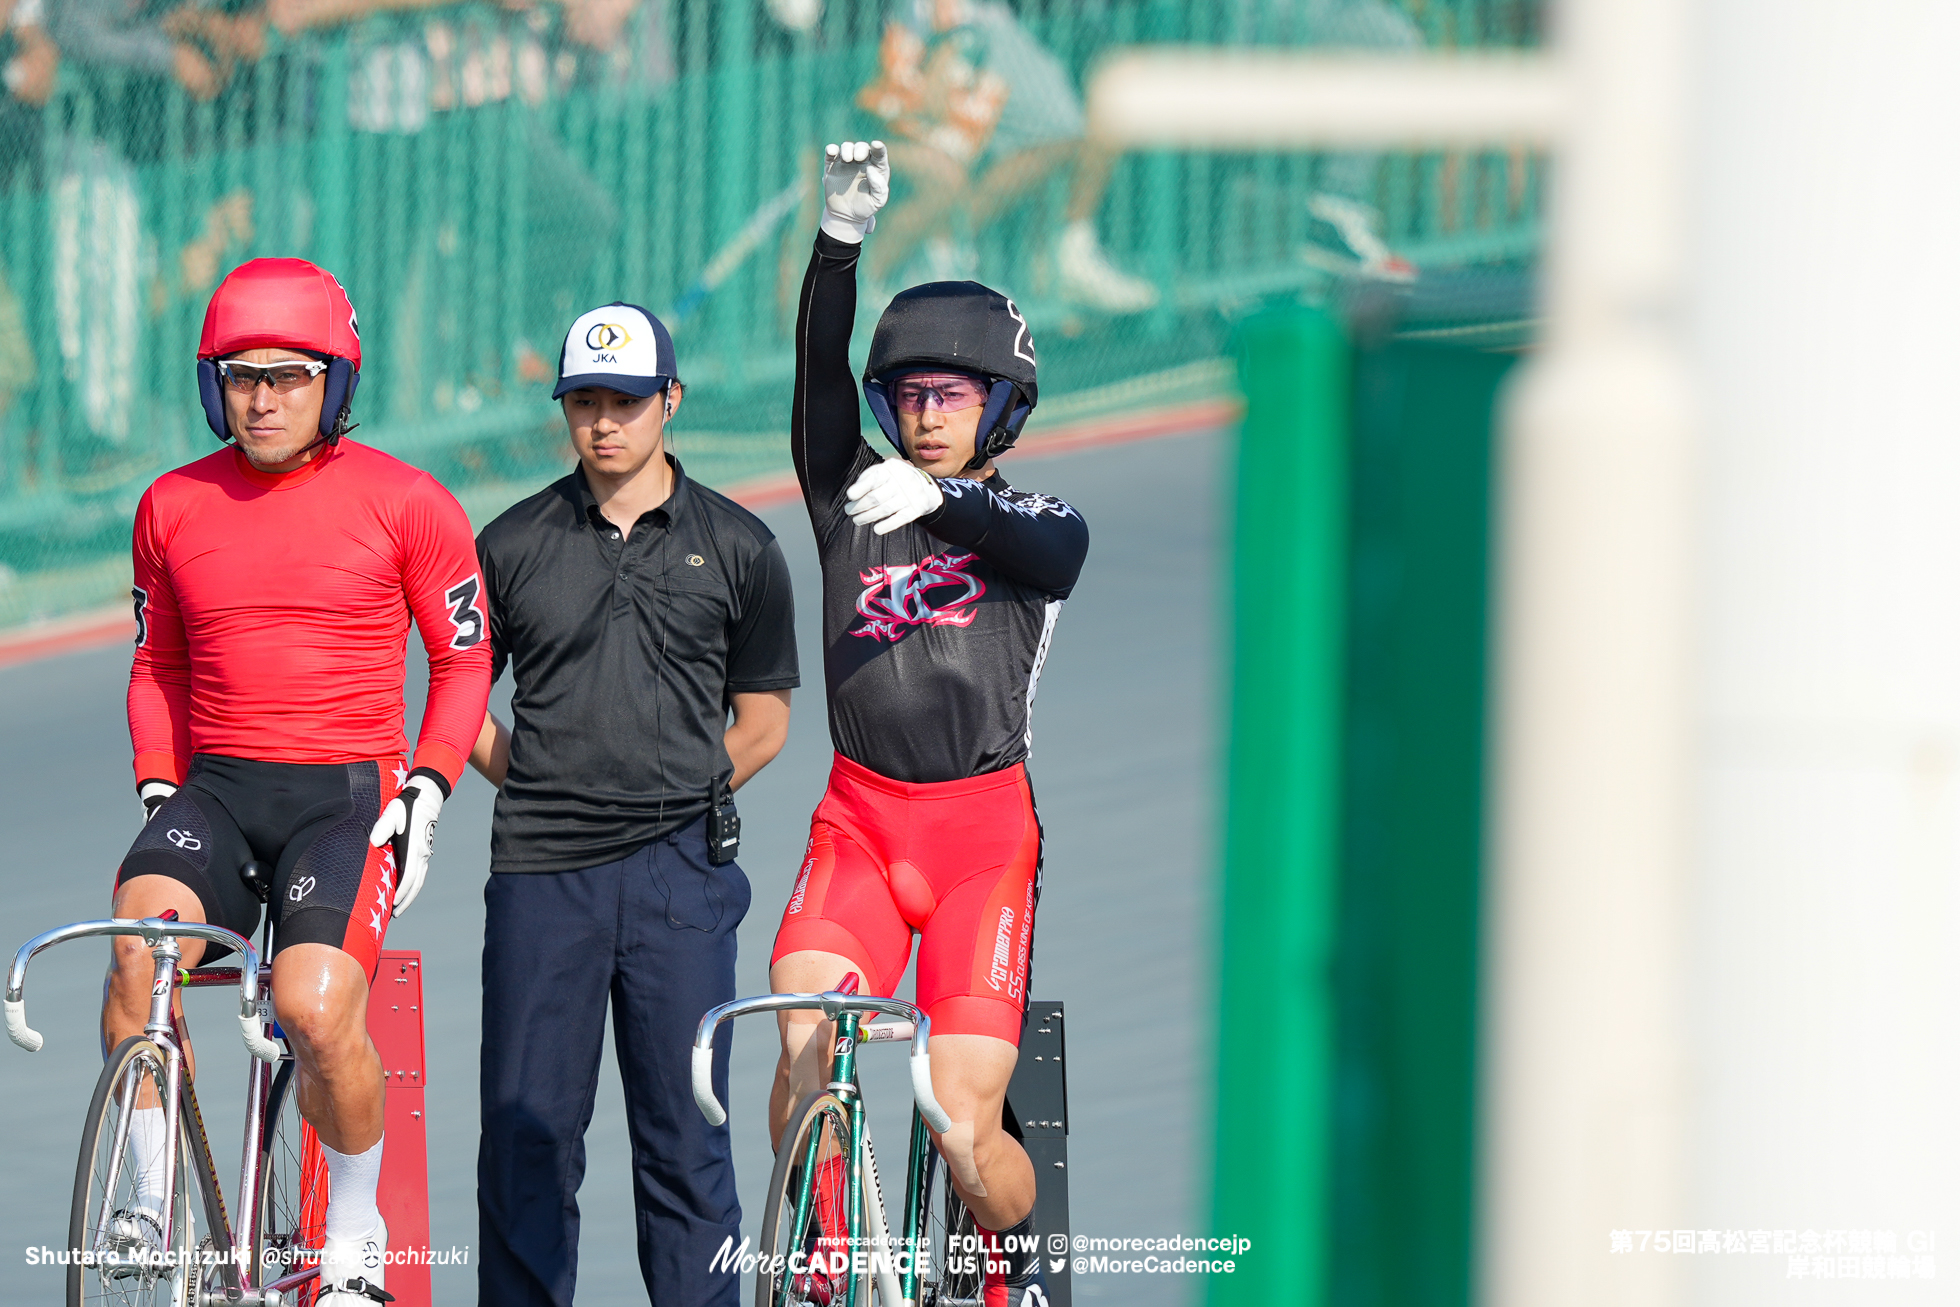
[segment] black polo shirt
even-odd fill
[[[616,859],[705,815],[714,781],[731,767],[723,741],[730,695],[799,685],[790,577],[779,546],[761,520],[722,495],[691,481],[671,455],[675,490],[664,505],[642,515],[626,538],[603,517],[580,469],[506,511],[482,531],[477,545],[490,605],[495,678],[509,662],[516,676],[509,772],[496,802],[492,836],[492,872],[580,870]]]

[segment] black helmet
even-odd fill
[[[905,290],[891,300],[874,333],[863,383],[867,404],[893,446],[904,453],[887,386],[894,377],[905,372],[941,367],[980,374],[991,382],[970,468],[980,467],[1012,446],[1037,401],[1035,350],[1027,323],[1011,299],[974,281],[928,283]]]

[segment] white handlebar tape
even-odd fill
[[[697,1045],[692,1050],[692,1085],[695,1102],[710,1126],[720,1126],[728,1120],[726,1113],[714,1095],[712,1077],[714,1050],[712,1046],[702,1047]]]
[[[29,1027],[26,1022],[24,1000],[4,1000],[5,1019],[8,1035],[15,1044],[29,1052],[38,1052],[44,1045],[43,1036]]]
[[[241,1014],[239,1018],[244,1043],[253,1056],[266,1063],[275,1063],[281,1058],[281,1051],[278,1044],[263,1034],[257,1012]]]
[[[936,1133],[943,1133],[950,1129],[950,1117],[938,1103],[933,1093],[930,1070],[929,1055],[926,1051],[917,1051],[910,1055],[910,1070],[915,1099],[923,1118]]]

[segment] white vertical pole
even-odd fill
[[[1572,0],[1559,11],[1559,47],[1572,97],[1569,124],[1556,155],[1547,272],[1547,348],[1522,371],[1507,407],[1502,498],[1496,812],[1488,917],[1480,1301],[1490,1307],[1655,1307],[1680,1301],[1675,1258],[1613,1256],[1609,1229],[1673,1223],[1683,1206],[1686,1125],[1681,985],[1689,750],[1691,415],[1680,336],[1685,5],[1679,0]]]
[[[1694,1213],[1706,1225],[1847,1233],[1831,1252],[1852,1257],[1849,1231],[1892,1231],[1894,1256],[1937,1256],[1933,1283],[1833,1286],[1828,1301],[1952,1302],[1960,1275],[1960,410],[1954,382],[1960,375],[1960,77],[1960,8],[1944,0],[1845,6],[1765,0],[1709,0],[1699,148],[1693,324],[1709,433],[1702,752],[1697,774],[1702,820],[1694,961],[1695,1055],[1706,1089],[1697,1118]],[[1786,1257],[1695,1259],[1696,1301],[1731,1307],[1792,1300]],[[1945,1249],[1912,1248],[1915,1231],[1937,1233]]]

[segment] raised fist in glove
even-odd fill
[[[856,245],[875,227],[875,216],[890,197],[890,166],[884,142],[848,142],[826,145],[823,181],[824,211],[820,228],[834,238]]]
[[[144,808],[144,819],[146,824],[164,804],[177,792],[178,786],[172,782],[156,779],[142,781],[138,786],[139,798]]]
[[[370,844],[376,848],[393,841],[398,877],[391,915],[400,916],[416,898],[424,882],[432,852],[435,826],[450,788],[445,778],[431,768],[419,767],[412,771],[399,794],[388,804],[371,831]]]
[[[845,510],[856,526],[870,525],[876,534],[884,535],[939,509],[943,502],[943,494],[935,478],[910,462],[893,456],[867,469],[846,491]]]

